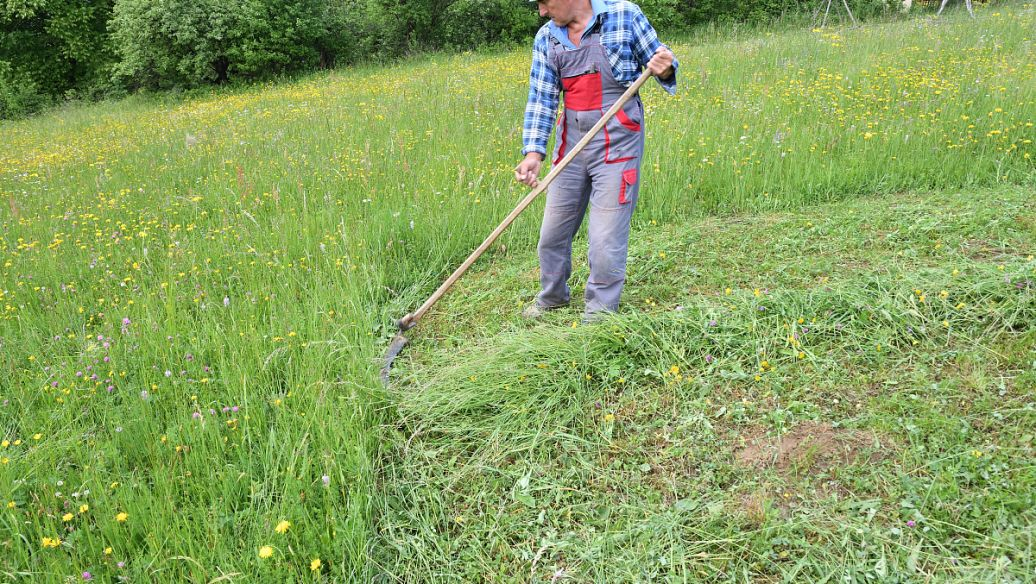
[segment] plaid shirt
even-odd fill
[[[636,80],[640,72],[661,45],[653,28],[638,6],[626,0],[592,0],[593,18],[582,35],[584,39],[595,30],[600,21],[601,42],[609,59],[614,77],[621,84],[628,87]],[[550,56],[552,35],[568,50],[576,48],[568,38],[567,31],[548,21],[539,30],[534,41],[528,101],[524,114],[522,155],[535,151],[546,156],[546,146],[553,127],[561,92],[561,81]],[[658,81],[667,92],[674,94],[676,90],[676,70],[679,63],[674,59],[672,64],[674,72],[670,79]]]

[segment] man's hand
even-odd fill
[[[674,59],[674,55],[668,48],[664,46],[659,46],[647,65],[647,69],[654,75],[662,79],[668,79],[673,73],[672,63]]]
[[[538,186],[538,179],[544,157],[540,153],[530,152],[525,157],[514,170],[516,180],[533,188]]]

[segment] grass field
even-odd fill
[[[541,206],[531,208],[413,334],[390,389],[381,389],[376,372],[394,319],[414,309],[525,194],[514,181],[529,62],[527,51],[423,57],[401,65],[335,71],[293,82],[184,98],[141,98],[74,108],[0,126],[0,572],[11,581],[547,581],[1030,581],[1036,577],[1033,548],[1036,412],[1036,219],[1034,4],[1009,2],[977,14],[842,28],[751,33],[720,42],[690,37],[671,43],[682,64],[678,97],[646,90],[648,144],[624,309],[608,323],[572,327],[579,307],[532,326],[516,316],[536,292],[534,247]]]

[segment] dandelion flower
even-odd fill
[[[607,423],[611,423],[615,421],[615,415],[611,413],[609,413],[604,416],[604,421]]]
[[[67,513],[62,516],[62,521],[67,522],[71,521],[74,517],[75,516],[71,513]]]
[[[286,533],[290,529],[291,523],[286,520],[282,520],[276,525],[275,530],[277,533],[282,534]]]
[[[319,571],[322,565],[322,561],[318,558],[314,558],[310,563],[310,567],[311,571]]]
[[[270,558],[273,554],[273,548],[270,546],[262,546],[259,550],[258,554],[259,558],[264,559]]]
[[[125,512],[119,512],[115,517],[116,521],[122,523],[126,522],[128,518],[128,514]]]

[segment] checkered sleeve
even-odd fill
[[[635,57],[641,67],[645,67],[656,51],[662,44],[658,39],[655,31],[647,18],[639,8],[629,3],[631,8],[629,15],[633,36],[631,44]],[[673,73],[667,80],[658,79],[661,86],[670,94],[675,94],[676,90],[677,71],[679,64],[675,57],[672,63]]]
[[[546,158],[546,146],[552,130],[558,106],[560,93],[560,80],[554,65],[549,57],[549,33],[544,26],[537,35],[533,47],[528,99],[524,115],[522,155],[532,152],[540,153]]]

